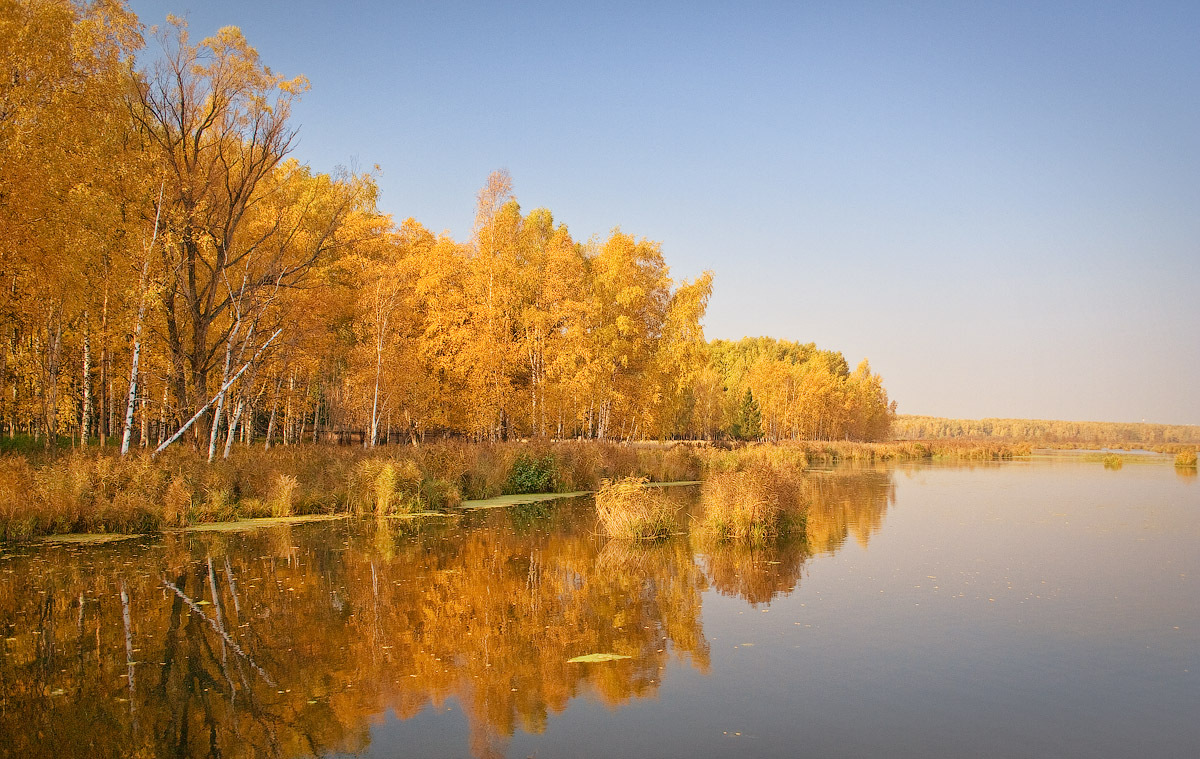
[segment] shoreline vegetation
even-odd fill
[[[1024,419],[988,418],[974,420],[912,415],[895,415],[891,428],[892,437],[899,439],[929,441],[985,441],[1010,443],[1031,442],[1042,448],[1077,449],[1081,448],[1140,449],[1173,454],[1196,449],[1200,442],[1200,426],[1149,423],[1099,422]]]
[[[803,509],[795,481],[805,470],[849,463],[867,466],[885,462],[946,460],[968,462],[1006,461],[1034,455],[1034,444],[947,440],[943,441],[734,443],[618,443],[591,441],[486,443],[446,442],[372,448],[305,444],[268,449],[236,447],[229,458],[208,462],[202,452],[181,446],[153,459],[143,451],[120,457],[114,449],[79,449],[54,455],[38,452],[0,455],[0,543],[70,533],[140,534],[242,520],[317,515],[393,516],[440,513],[546,498],[549,493],[565,496],[601,490],[603,481],[636,478],[647,485],[701,481],[705,501],[737,502],[739,493],[754,493],[760,502],[783,504],[782,517],[772,505],[762,537],[778,533],[780,517],[796,521]],[[736,512],[726,513],[720,529],[731,537],[754,532]],[[1195,466],[1195,449],[1177,458],[1177,467]]]

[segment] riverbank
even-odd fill
[[[947,442],[795,442],[724,447],[701,443],[614,443],[591,441],[491,443],[442,442],[418,446],[392,446],[373,449],[317,445],[235,449],[229,459],[209,463],[198,452],[180,447],[152,460],[141,451],[121,459],[112,449],[85,448],[50,456],[12,453],[0,457],[0,542],[67,533],[129,534],[255,518],[344,513],[388,515],[457,509],[465,502],[515,494],[595,491],[602,480],[636,476],[654,482],[693,481],[760,463],[800,469],[849,461],[863,463],[931,459],[1002,460],[1031,454],[1030,445]]]

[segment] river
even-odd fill
[[[805,490],[810,506],[806,536],[755,549],[706,543],[686,533],[654,545],[612,541],[602,535],[588,497],[414,520],[339,520],[238,531],[193,531],[94,545],[22,544],[0,555],[0,757],[199,756],[779,756],[1183,756],[1200,754],[1200,491],[1195,477],[1151,456],[1113,471],[1083,457],[1064,455],[977,466],[912,465],[810,472]],[[698,487],[670,489],[682,509],[695,511]],[[612,654],[608,661],[570,661],[591,654]]]

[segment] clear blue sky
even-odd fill
[[[522,208],[548,207],[581,240],[614,228],[659,241],[677,279],[717,272],[705,329],[709,338],[767,334],[842,350],[852,364],[867,356],[904,413],[1200,424],[1200,2],[663,3],[229,2],[222,0],[136,0],[131,6],[148,26],[172,13],[187,16],[197,40],[224,25],[238,25],[273,70],[309,76],[313,87],[295,112],[301,138],[294,155],[318,169],[381,165],[382,211],[466,238],[476,193],[492,169],[509,169]]]

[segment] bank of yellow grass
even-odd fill
[[[1030,456],[1034,449],[1030,443],[1015,443],[947,440],[943,441],[897,441],[873,443],[846,441],[790,441],[751,444],[734,447],[705,446],[698,449],[704,475],[746,467],[751,463],[765,464],[781,468],[809,468],[849,463],[870,464],[886,462],[932,460],[969,461],[1002,461]]]
[[[626,445],[591,441],[486,443],[449,441],[416,446],[394,446],[372,449],[319,445],[235,449],[229,459],[209,463],[200,453],[181,445],[152,460],[143,450],[122,458],[111,448],[68,451],[49,456],[18,454],[0,455],[0,541],[67,533],[139,533],[240,519],[349,512],[361,515],[387,516],[454,508],[465,502],[543,488],[556,492],[595,491],[603,480],[639,475],[653,481],[698,480],[702,465],[696,453],[687,445]]]
[[[661,488],[647,487],[647,477],[625,477],[616,481],[604,480],[595,495],[597,514],[605,532],[613,538],[631,540],[652,540],[668,537],[676,528],[676,508],[669,500]]]
[[[793,442],[725,447],[704,444],[652,443],[621,444],[592,441],[477,443],[446,441],[415,446],[391,446],[372,449],[319,445],[235,449],[230,459],[209,463],[199,452],[181,445],[152,460],[143,450],[119,458],[113,449],[87,448],[47,456],[17,453],[0,456],[0,541],[74,532],[138,533],[239,519],[348,512],[384,516],[454,508],[465,502],[540,489],[556,492],[597,491],[603,482],[638,476],[653,482],[708,480],[722,473],[766,468],[781,473],[848,462],[871,464],[884,461],[934,459],[995,460],[1029,454],[1029,445],[951,441],[868,443],[840,442]]]

